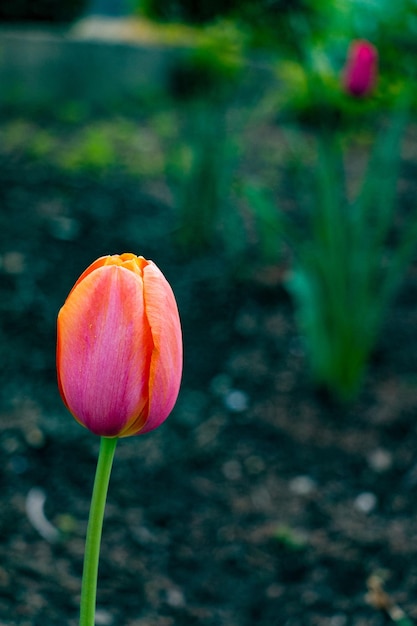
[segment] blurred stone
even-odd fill
[[[310,495],[316,488],[316,484],[314,480],[310,477],[305,475],[301,475],[294,478],[289,481],[289,488],[292,493],[303,496]]]
[[[393,460],[392,455],[389,451],[380,448],[371,452],[368,457],[368,463],[371,468],[376,472],[381,473],[388,470],[392,467]]]
[[[271,497],[270,493],[266,487],[262,486],[253,491],[251,494],[251,499],[254,507],[259,510],[268,510],[271,505]]]
[[[168,605],[175,608],[179,608],[184,607],[186,603],[184,595],[181,590],[175,588],[171,588],[167,590],[166,597],[166,601]]]
[[[222,470],[225,477],[229,480],[239,480],[242,475],[242,469],[241,465],[238,461],[231,459],[233,460],[228,461],[223,465]]]
[[[16,251],[12,251],[4,254],[1,260],[1,264],[4,271],[9,274],[20,274],[24,271],[25,267],[25,258],[23,254]]]
[[[276,583],[273,583],[267,587],[266,592],[267,597],[271,599],[275,599],[280,597],[282,596],[284,592],[284,588],[283,586]]]
[[[346,626],[347,622],[347,618],[346,616],[342,614],[337,614],[339,615],[335,615],[330,618],[329,626]]]
[[[27,516],[32,525],[45,540],[51,543],[58,541],[60,537],[59,530],[45,517],[44,507],[46,499],[46,494],[42,489],[34,487],[28,491],[26,502],[26,510]]]
[[[45,442],[45,438],[44,434],[40,428],[33,427],[24,432],[25,439],[27,443],[30,447],[36,448],[40,448],[44,446]]]
[[[95,618],[95,622],[96,626],[110,626],[113,622],[114,620],[112,615],[107,611],[103,609],[96,609]]]
[[[363,492],[357,496],[354,502],[354,507],[359,511],[363,513],[368,514],[372,512],[376,508],[377,502],[377,498],[374,493],[368,492]]]
[[[248,396],[245,392],[238,390],[231,390],[226,396],[224,402],[227,409],[233,412],[242,412],[248,409],[249,403]]]

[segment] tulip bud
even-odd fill
[[[343,79],[344,89],[351,95],[355,97],[363,97],[370,94],[376,85],[378,66],[378,53],[376,48],[369,42],[365,40],[358,40],[352,42],[349,49],[347,62],[344,70]]]
[[[89,266],[75,283],[58,315],[57,330],[57,369],[59,390],[64,403],[78,422],[96,434],[105,437],[123,437],[148,432],[159,426],[169,415],[177,399],[182,373],[182,334],[177,306],[171,287],[158,267],[151,261],[126,252],[126,254],[101,257]]]

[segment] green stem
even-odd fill
[[[118,438],[101,437],[100,447],[90,509],[85,548],[80,607],[80,626],[94,626],[95,618],[97,583],[101,537],[106,499],[113,460]]]

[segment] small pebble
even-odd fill
[[[363,492],[357,496],[354,502],[354,505],[357,510],[363,513],[368,514],[372,512],[375,508],[377,504],[377,499],[374,493],[368,492]]]
[[[5,254],[2,259],[2,265],[3,269],[6,273],[15,275],[20,274],[24,271],[25,267],[25,258],[23,254],[16,251],[12,251]]]
[[[242,391],[236,390],[231,390],[226,396],[224,400],[225,405],[228,410],[238,413],[247,410],[249,403],[248,397],[246,393]]]
[[[172,588],[167,590],[166,596],[166,600],[168,605],[174,608],[181,608],[185,606],[185,601],[184,594],[178,589]]]
[[[242,475],[242,469],[241,465],[238,461],[232,459],[232,460],[228,461],[223,465],[222,470],[224,475],[226,479],[231,480],[239,480]]]
[[[388,451],[382,448],[378,448],[370,453],[368,457],[368,462],[370,467],[376,472],[381,473],[390,469],[393,463],[392,454]]]
[[[24,434],[26,442],[30,446],[34,448],[42,448],[45,444],[45,438],[44,433],[40,429],[36,427],[32,427],[27,429]]]
[[[283,586],[276,583],[272,583],[266,590],[266,596],[271,599],[275,599],[281,597],[283,594],[285,590]]]
[[[113,622],[113,616],[107,611],[103,609],[97,609],[95,615],[95,622],[96,626],[110,626]]]
[[[46,494],[41,488],[32,487],[29,491],[26,498],[26,510],[27,516],[32,525],[45,540],[51,543],[57,542],[60,537],[59,530],[45,517],[44,507],[46,500]]]
[[[271,495],[266,487],[260,487],[256,489],[251,493],[251,499],[253,504],[257,509],[262,510],[269,509],[271,505]]]
[[[330,619],[329,625],[332,626],[346,626],[347,622],[347,617],[342,614],[333,615]]]
[[[316,488],[316,484],[314,480],[308,476],[302,475],[294,478],[290,480],[289,485],[290,491],[295,494],[303,496],[310,495]]]

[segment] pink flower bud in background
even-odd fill
[[[158,427],[169,415],[177,399],[182,373],[182,334],[177,306],[171,287],[159,269],[152,261],[128,253],[100,258],[87,268],[74,285],[58,315],[57,332],[57,371],[59,388],[63,401],[76,420],[97,435],[108,437],[122,437],[145,433]]]
[[[369,95],[373,90],[376,84],[378,69],[378,53],[376,48],[369,42],[365,40],[357,40],[352,42],[349,48],[348,56],[343,75],[343,82],[345,90],[351,95],[355,97],[363,97]]]

